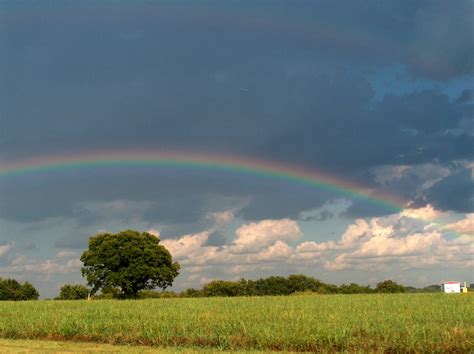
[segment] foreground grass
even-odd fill
[[[7,338],[70,340],[108,343],[195,348],[203,347],[225,350],[241,349],[307,351],[332,351],[349,350],[406,352],[411,351],[436,352],[468,352],[474,349],[474,295],[420,294],[402,294],[398,295],[351,295],[232,298],[166,299],[131,301],[62,301],[0,302],[0,337]]]
[[[106,344],[86,343],[66,342],[35,340],[20,340],[0,339],[0,353],[69,353],[73,352],[90,353],[154,353],[173,353],[176,351],[158,351],[150,347],[138,346],[117,346]]]
[[[10,353],[12,354],[27,353],[105,353],[150,354],[154,353],[163,354],[168,354],[183,353],[190,354],[194,353],[198,354],[213,353],[214,351],[210,349],[193,349],[176,347],[174,348],[160,348],[145,346],[115,345],[98,343],[84,342],[58,341],[9,339],[0,339],[0,353]],[[246,354],[263,354],[259,351],[246,352]],[[222,353],[232,353],[230,352],[219,352]]]

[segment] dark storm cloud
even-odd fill
[[[280,121],[284,128],[267,137],[261,144],[261,150],[269,157],[276,156],[288,161],[293,161],[315,167],[324,166],[343,175],[349,173],[353,179],[372,166],[383,164],[410,164],[472,157],[473,138],[462,131],[457,136],[448,132],[459,125],[464,114],[445,95],[434,91],[427,91],[399,96],[388,96],[381,102],[370,105],[372,93],[368,83],[348,75],[339,75],[325,78],[309,79],[303,84],[303,79],[293,86],[289,83],[287,87],[292,88],[295,100],[287,99],[293,104],[283,106],[288,109],[287,115],[290,119]]]
[[[202,222],[209,213],[239,208],[241,216],[248,219],[273,218],[296,216],[301,210],[319,207],[327,199],[336,195],[318,189],[272,179],[227,173],[216,170],[200,171],[189,169],[134,169],[132,170],[120,169],[104,170],[88,169],[62,172],[54,171],[44,175],[33,175],[10,179],[4,179],[0,185],[0,212],[3,218],[13,219],[24,222],[40,220],[53,217],[74,217],[80,225],[95,224],[106,215],[107,209],[97,210],[89,207],[83,203],[114,201],[148,201],[146,209],[137,211],[145,221],[158,222],[168,225],[163,231],[164,236],[186,233],[208,225],[209,221]],[[110,209],[110,214],[126,223],[134,217],[130,210]]]
[[[306,221],[323,221],[331,219],[335,217],[334,213],[330,211],[326,210],[323,210],[318,213],[314,215],[302,217],[299,218],[299,220]]]
[[[349,207],[341,216],[351,218],[376,217],[394,213],[397,211],[394,207],[392,208],[387,208],[387,207],[359,200],[354,201]]]
[[[0,157],[9,159],[61,152],[134,147],[226,152],[296,164],[336,174],[369,186],[374,184],[367,172],[369,168],[382,164],[411,164],[472,158],[473,138],[461,127],[467,113],[460,108],[462,101],[453,102],[439,91],[428,90],[397,96],[388,96],[374,103],[374,92],[365,75],[375,68],[401,64],[416,77],[444,80],[472,72],[472,43],[468,43],[470,19],[468,2],[459,2],[457,6],[446,6],[441,3],[418,1],[395,4],[370,1],[362,4],[353,2],[257,1],[228,4],[218,1],[197,3],[174,2],[118,4],[90,2],[82,3],[16,3],[7,1],[0,4],[2,11],[0,50],[7,54],[0,57],[1,78],[0,83]],[[97,216],[89,211],[75,209],[80,202],[124,199],[154,201],[145,214],[146,220],[157,220],[170,225],[165,235],[191,230],[207,213],[229,207],[227,203],[212,205],[216,197],[225,196],[234,201],[249,200],[238,212],[245,219],[296,217],[300,211],[321,206],[333,194],[270,182],[241,180],[230,175],[142,173],[78,173],[27,177],[0,182],[0,211],[3,217],[25,220],[38,220],[46,217],[75,215],[82,224],[91,223]],[[353,204],[354,213],[373,213],[372,208]],[[440,29],[433,28],[430,18]]]
[[[457,127],[459,123],[460,116],[456,111],[456,106],[451,104],[447,95],[442,95],[433,91],[423,91],[412,95],[396,96],[386,96],[377,109],[377,115],[382,119],[395,122],[399,129],[408,129],[413,130],[415,134],[419,132],[427,134],[445,131]]]
[[[426,197],[426,201],[430,202],[437,208],[444,210],[452,210],[460,212],[470,213],[474,212],[474,187],[473,172],[472,168],[467,168],[447,177],[433,186]]]
[[[414,40],[411,55],[408,59],[408,66],[413,75],[436,80],[443,80],[464,75],[472,75],[474,71],[474,43],[473,39],[474,27],[474,2],[470,0],[464,0],[453,2],[441,1],[428,1],[417,10],[415,18]]]
[[[135,171],[120,170],[116,171],[95,171],[86,169],[85,171],[72,171],[64,173],[53,172],[49,175],[39,176],[35,175],[6,180],[0,185],[2,197],[0,203],[2,215],[8,218],[27,221],[32,220],[39,220],[49,217],[62,217],[74,215],[84,223],[91,223],[96,221],[97,216],[95,212],[80,206],[80,203],[113,200],[138,200],[153,201],[152,205],[146,211],[148,218],[159,216],[160,220],[171,223],[176,222],[178,214],[181,222],[193,221],[201,214],[200,207],[201,203],[196,203],[196,195],[201,195],[204,201],[207,193],[205,190],[201,192],[198,188],[206,185],[207,177],[187,178],[185,172],[181,177],[177,171],[154,174],[148,170],[142,177]],[[190,205],[184,209],[182,205]]]
[[[461,103],[459,104],[467,103],[471,102],[474,98],[474,90],[470,89],[466,89],[462,91],[462,92],[456,100],[456,103]]]
[[[423,10],[423,2],[403,7],[371,3],[361,6],[350,3],[323,2],[316,6],[302,1],[299,6],[282,1],[242,5],[235,21],[225,21],[236,9],[211,2],[201,5],[152,5],[144,3],[135,6],[115,7],[100,6],[90,2],[83,6],[54,5],[36,8],[37,13],[26,7],[10,11],[12,20],[7,17],[3,45],[7,55],[0,64],[10,69],[4,74],[2,120],[8,129],[1,129],[0,143],[6,156],[28,155],[32,153],[104,147],[151,146],[229,151],[243,153],[254,153],[256,148],[272,150],[274,141],[290,145],[286,140],[298,140],[298,136],[285,136],[286,123],[332,132],[348,125],[347,120],[362,121],[360,115],[373,95],[366,83],[343,74],[335,79],[330,75],[315,81],[307,70],[301,75],[289,78],[289,72],[310,61],[338,71],[349,63],[361,69],[367,67],[373,58],[381,65],[392,64],[386,53],[394,53],[386,45],[409,38],[409,29],[415,30],[417,20],[409,15]],[[287,147],[290,155],[300,155],[301,146]],[[251,10],[256,11],[257,21],[252,21],[245,15]],[[318,156],[313,161],[318,164],[330,158]],[[306,136],[303,140],[310,150],[315,150]],[[298,26],[302,19],[308,22],[307,26]],[[345,138],[346,131],[333,138]],[[359,31],[345,30],[356,27]]]
[[[68,233],[64,235],[61,235],[61,237],[55,241],[54,240],[53,246],[58,249],[62,249],[67,248],[65,249],[83,250],[87,247],[89,238],[92,234],[81,233],[76,231],[77,232]]]

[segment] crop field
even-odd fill
[[[474,296],[454,294],[373,294],[369,295],[313,295],[278,297],[163,299],[116,301],[118,300],[0,302],[0,337],[8,339],[41,339],[179,348],[223,350],[336,351],[348,350],[406,352],[468,352],[474,349]]]

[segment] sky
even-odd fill
[[[56,297],[59,287],[67,283],[85,283],[80,274],[80,257],[91,235],[128,229],[147,231],[158,236],[182,267],[172,289],[198,288],[215,278],[232,280],[301,273],[335,284],[354,282],[371,285],[388,278],[407,285],[424,286],[450,280],[474,282],[474,199],[473,176],[474,46],[473,1],[310,1],[306,0],[94,1],[24,1],[4,0],[0,2],[0,260],[0,275],[34,283],[43,297]],[[181,163],[139,164],[140,157],[162,154],[180,155]],[[66,164],[83,156],[115,157],[115,163]],[[205,166],[186,162],[188,157],[197,155],[209,163]],[[268,166],[284,166],[288,173],[269,173]],[[301,170],[314,177],[311,184],[301,180]],[[250,171],[243,168],[246,162],[255,163]],[[223,160],[237,167],[223,169]]]

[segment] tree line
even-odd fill
[[[354,283],[338,285],[325,283],[315,278],[299,274],[294,274],[287,277],[279,276],[272,276],[255,280],[243,279],[236,281],[215,280],[206,284],[200,289],[196,289],[190,288],[178,293],[171,292],[143,291],[139,294],[139,298],[162,297],[212,297],[257,296],[278,296],[308,294],[314,293],[319,294],[362,294],[385,293],[398,293],[413,292],[413,288],[418,292],[437,292],[441,291],[441,287],[437,285],[419,289],[412,287],[406,287],[391,280],[386,280],[378,283],[375,288]]]
[[[137,298],[141,299],[152,298],[179,298],[212,297],[257,296],[280,296],[306,294],[364,294],[387,293],[409,293],[418,292],[422,293],[435,292],[441,292],[441,285],[432,285],[422,288],[401,285],[391,280],[386,280],[378,283],[374,288],[354,283],[338,285],[325,283],[315,278],[299,274],[294,274],[287,277],[279,276],[272,276],[255,280],[243,279],[236,281],[215,280],[206,284],[200,289],[189,288],[181,292],[167,291],[143,290],[139,292]],[[88,295],[88,288],[83,285],[66,285],[61,288],[60,294],[56,299],[65,300],[86,299]],[[96,299],[118,299],[123,298],[120,289],[116,288],[107,288],[93,298]]]
[[[255,280],[247,279],[241,279],[237,281],[215,280],[206,284],[200,289],[189,288],[181,292],[167,291],[145,290],[140,291],[137,296],[138,299],[155,298],[180,298],[213,297],[258,296],[278,296],[308,294],[365,294],[388,293],[441,293],[441,285],[436,284],[420,288],[402,285],[390,280],[379,282],[375,287],[360,285],[356,283],[337,285],[325,283],[315,278],[299,274],[294,274],[287,277],[279,276],[272,276]],[[0,300],[35,300],[39,298],[39,292],[27,281],[23,285],[13,279],[0,279]],[[66,284],[61,287],[58,296],[53,300],[78,300],[87,299],[91,293],[91,289],[81,284]],[[124,299],[121,289],[111,287],[102,289],[102,291],[94,296],[94,299]],[[470,284],[470,289],[474,290],[474,284]]]

